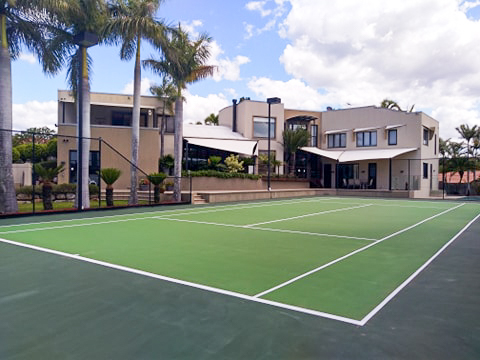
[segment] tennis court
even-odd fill
[[[353,325],[363,326],[385,307],[407,285],[480,217],[480,204],[476,203],[321,197],[171,209],[140,213],[76,218],[62,220],[36,219],[27,223],[0,226],[1,242],[51,253],[66,258],[73,264],[80,261],[92,267],[102,266],[184,286],[187,292],[194,288],[205,291],[213,297],[220,295],[245,300],[256,306],[269,306],[329,319]]]

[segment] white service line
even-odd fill
[[[247,295],[231,291],[200,284],[160,275],[136,269],[84,257],[77,254],[72,254],[31,245],[17,242],[0,238],[0,242],[52,254],[90,263],[101,266],[131,273],[161,280],[207,291],[220,294],[264,304],[308,314],[320,317],[327,318],[359,326],[361,321],[336,315],[281,303],[265,299],[260,299]]]
[[[244,225],[245,228],[254,227],[260,225],[278,222],[285,221],[302,218],[312,216],[331,213],[344,211],[372,206],[374,204],[366,204],[366,205],[344,208],[339,209],[329,210],[313,213],[298,216],[280,219],[252,224],[248,225]]]
[[[360,240],[373,241],[377,241],[377,239],[364,238],[360,237],[355,237],[343,235],[328,234],[320,233],[316,233],[300,231],[293,230],[279,229],[272,228],[252,227],[247,227],[243,225],[227,224],[210,222],[190,220],[182,219],[178,219],[167,217],[156,217],[157,220],[162,220],[191,223],[198,224],[212,225],[215,226],[232,227],[241,229],[254,230],[266,231],[288,233],[299,234],[326,237],[344,238],[349,239]]]
[[[300,275],[287,281],[280,284],[255,295],[253,297],[261,297],[265,295],[288,285],[299,280],[319,271],[337,263],[346,259],[354,255],[364,251],[392,237],[402,233],[418,226],[437,217],[456,209],[464,205],[464,203],[461,204],[430,217],[419,222],[406,228],[396,232],[372,243],[356,250],[332,261]]]

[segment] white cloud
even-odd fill
[[[145,77],[146,78],[142,78],[141,83],[141,95],[151,95],[150,91],[149,90],[153,83],[150,79]],[[120,93],[124,94],[128,94],[132,95],[133,93],[133,89],[134,85],[133,80],[126,84]]]
[[[13,114],[13,121],[12,128],[15,130],[25,130],[29,128],[47,126],[52,129],[56,129],[54,124],[57,124],[57,108],[58,104],[57,101],[40,102],[38,101],[30,101],[23,104],[13,104],[12,112]]]
[[[415,103],[417,111],[423,109],[441,122],[441,136],[454,137],[455,127],[462,123],[478,123],[479,111],[478,97],[480,89],[480,63],[474,61],[480,38],[480,22],[468,19],[465,12],[473,6],[455,0],[371,0],[367,2],[355,0],[346,0],[331,2],[312,0],[290,0],[291,10],[281,26],[280,35],[289,41],[280,59],[288,73],[294,78],[302,80],[307,89],[316,90],[321,99],[338,101],[338,106],[348,102],[357,105],[379,104],[386,97],[392,98],[405,108]],[[478,6],[477,1],[473,5]]]
[[[184,122],[196,124],[198,121],[203,122],[206,117],[212,113],[218,114],[219,110],[229,105],[227,98],[222,94],[209,94],[208,96],[204,97],[198,95],[194,95],[188,92],[187,90],[184,95],[187,101],[184,103]]]
[[[25,61],[31,64],[35,64],[36,63],[36,59],[34,55],[33,54],[21,53],[20,52],[19,60]]]
[[[252,24],[244,23],[244,27],[246,32],[245,39],[249,39],[255,35],[259,35],[264,32],[269,31],[275,28],[279,19],[285,14],[286,10],[285,4],[286,0],[266,0],[262,1],[251,1],[246,4],[246,9],[252,11],[258,12],[262,18],[268,17],[269,19],[266,24],[262,27],[258,28]],[[270,3],[274,3],[273,8],[266,8]]]
[[[241,55],[236,56],[232,61],[229,57],[223,58],[220,57],[224,52],[220,45],[214,40],[211,45],[211,57],[208,63],[212,65],[218,66],[213,76],[213,79],[218,82],[222,80],[236,81],[241,80],[240,73],[240,68],[241,66],[250,62],[250,60],[248,57]]]
[[[266,6],[267,1],[250,1],[252,2],[248,2],[245,7],[249,10],[252,11],[258,11],[262,17],[264,17],[270,15],[272,12],[273,11],[269,9],[265,9],[265,4]]]
[[[193,20],[190,22],[181,22],[181,26],[183,30],[187,32],[191,38],[195,39],[196,38],[200,35],[200,32],[196,29],[199,27],[203,26],[203,22],[200,20]]]

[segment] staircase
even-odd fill
[[[196,193],[193,194],[192,204],[196,205],[199,204],[207,204],[207,202],[203,195]]]

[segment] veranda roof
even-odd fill
[[[239,154],[251,156],[254,155],[258,155],[258,141],[251,140],[242,136],[241,134],[234,132],[229,128],[225,126],[190,125],[185,124],[183,134],[186,141],[190,144]]]
[[[367,160],[386,159],[391,159],[403,154],[417,150],[417,148],[409,148],[387,149],[378,149],[356,150],[346,150],[342,151],[334,150],[324,150],[313,147],[302,147],[301,150],[318,155],[342,162],[347,162]]]

